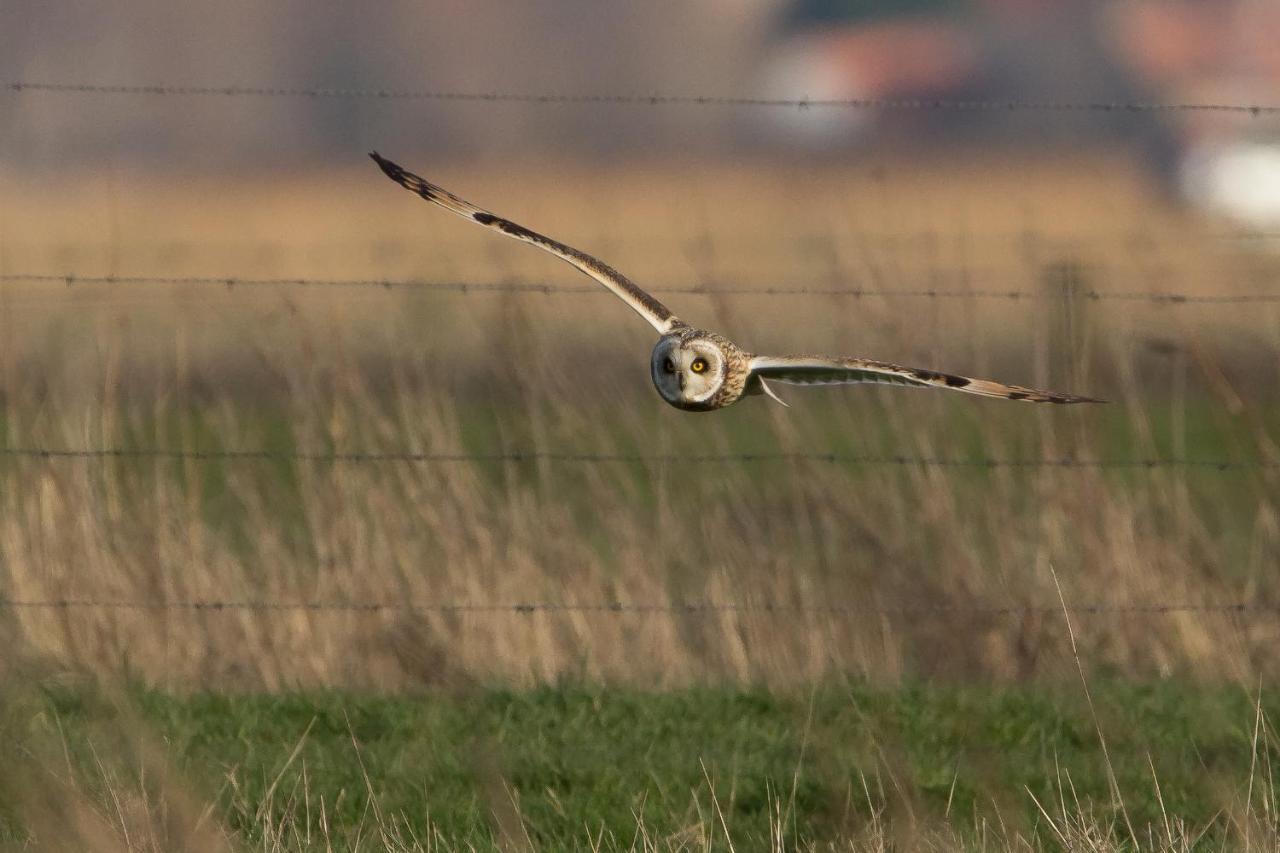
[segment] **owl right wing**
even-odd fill
[[[612,267],[587,254],[479,208],[382,157],[375,151],[369,155],[389,178],[425,199],[468,219],[549,252],[566,261],[602,284],[626,303],[662,334],[684,325],[668,308]]]
[[[1042,390],[897,365],[889,363],[855,358],[831,358],[808,356],[755,356],[749,362],[750,373],[764,380],[810,385],[866,383],[881,383],[907,386],[944,388],[989,397],[1036,402],[1060,403],[1106,402],[1095,398]]]

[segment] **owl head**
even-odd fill
[[[651,366],[652,379],[660,395],[671,405],[688,410],[704,410],[712,408],[714,398],[724,383],[727,368],[724,350],[713,339],[697,337],[689,338],[673,335],[659,340],[652,353]]]

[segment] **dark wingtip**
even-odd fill
[[[383,157],[376,151],[370,151],[369,155],[385,174],[394,180],[398,180],[398,176],[403,173],[403,169],[393,162]]]
[[[405,169],[396,163],[383,157],[377,151],[372,151],[368,154],[380,168],[386,176],[404,188],[416,193],[425,199],[432,200],[436,199],[435,188],[423,179]]]

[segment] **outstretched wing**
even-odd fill
[[[1106,402],[1095,398],[1035,389],[869,360],[852,358],[840,359],[806,356],[754,356],[749,363],[752,374],[766,380],[809,385],[868,383],[880,383],[919,387],[937,387],[990,397],[1037,402],[1059,403]]]
[[[524,242],[532,244],[561,258],[602,284],[625,302],[662,334],[684,324],[664,305],[610,266],[580,251],[479,208],[382,157],[375,151],[369,155],[389,178],[425,199],[461,216]]]

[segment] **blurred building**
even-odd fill
[[[409,90],[419,92],[772,96],[780,98],[1061,102],[1280,102],[1280,3],[1267,0],[717,0],[615,4],[563,0],[517,5],[498,0],[387,0],[375,6],[290,0],[186,4],[135,0],[102,5],[84,0],[9,0],[0,6],[0,82]],[[871,144],[942,146],[994,142],[1067,152],[1097,145],[1126,146],[1167,191],[1249,221],[1280,218],[1274,117],[1152,110],[808,109],[463,101],[419,99],[188,97],[17,92],[0,88],[0,168],[40,169],[113,165],[227,170],[357,162],[369,147],[467,157],[548,155],[603,159],[671,153],[716,158],[736,149],[847,155]]]
[[[1280,103],[1280,55],[1273,38],[1280,30],[1280,4],[1247,0],[1102,3],[1073,0],[796,0],[781,14],[759,75],[769,95],[826,99],[871,99],[888,103],[939,100],[1037,104]],[[1163,189],[1254,226],[1280,225],[1280,135],[1273,117],[1190,110],[1105,110],[900,109],[889,106],[876,110],[823,110],[818,118],[784,110],[764,116],[756,129],[779,144],[803,144],[816,150],[838,151],[870,142],[920,143],[998,140],[1037,144],[1089,143],[1128,145]]]
[[[1280,105],[1280,4],[1265,2],[1202,3],[1184,2],[1121,6],[1108,16],[1109,31],[1117,52],[1134,75],[1170,102]],[[1178,175],[1182,192],[1200,206],[1254,227],[1280,227],[1280,124],[1273,115],[1190,113],[1179,115],[1178,130],[1181,156]]]

